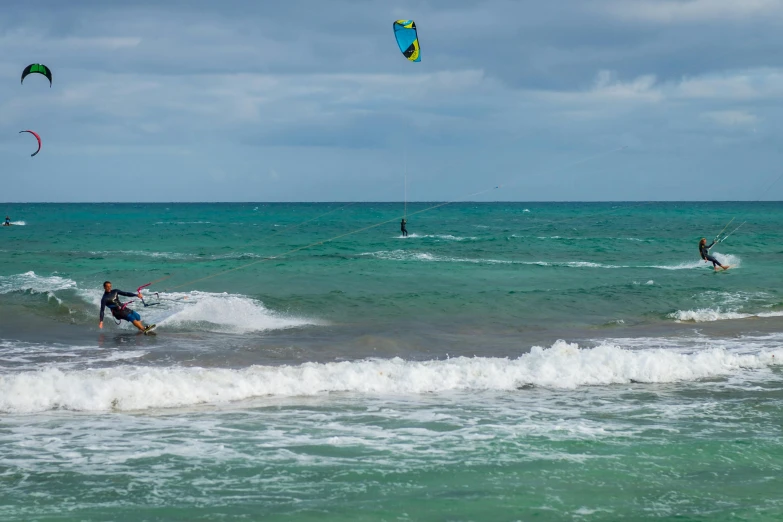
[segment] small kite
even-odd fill
[[[43,75],[49,80],[51,88],[52,82],[52,74],[50,69],[46,66],[42,64],[31,64],[26,67],[23,71],[21,78],[22,85],[26,76],[33,73],[38,73]]]
[[[393,28],[396,40],[400,50],[407,59],[413,62],[421,62],[420,49],[416,26],[414,20],[398,20],[393,23]]]
[[[39,135],[35,132],[30,130],[22,130],[24,131],[20,131],[20,133],[24,133],[26,132],[31,134],[37,139],[38,143],[38,148],[32,155],[31,153],[31,157],[35,156],[41,149],[41,139]]]

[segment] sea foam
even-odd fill
[[[40,276],[31,271],[25,273],[8,276],[0,276],[0,294],[6,294],[14,292],[47,293],[51,293],[62,290],[76,288],[76,282],[70,279],[57,276]]]
[[[783,311],[777,311],[754,313],[749,313],[734,311],[723,311],[719,308],[714,309],[710,308],[704,308],[693,310],[679,310],[668,315],[668,317],[674,319],[679,322],[711,322],[725,320],[755,318],[763,318],[783,316]]]
[[[157,322],[161,326],[193,326],[202,329],[235,333],[245,333],[259,331],[277,330],[304,326],[323,325],[323,321],[289,316],[269,310],[259,301],[245,296],[225,293],[194,292],[184,294],[162,294],[165,299],[178,299],[179,306],[175,306],[175,311]]]
[[[519,261],[484,258],[469,258],[442,256],[430,253],[410,251],[399,249],[398,250],[388,251],[367,252],[358,255],[384,260],[397,261],[412,261],[435,262],[460,263],[487,264],[507,264],[530,265],[549,267],[590,268],[628,268],[623,266],[607,265],[584,261],[559,262],[537,261]]]
[[[647,267],[668,270],[676,270],[697,269],[708,268],[712,269],[712,264],[703,260],[696,260],[673,265],[655,265]],[[729,265],[733,268],[737,268],[741,266],[741,258],[734,255],[726,255],[715,253],[714,256],[719,262],[725,265]]]
[[[87,411],[134,410],[222,403],[260,397],[314,396],[337,392],[384,395],[416,394],[483,390],[514,391],[529,385],[569,390],[582,386],[640,383],[667,383],[725,376],[743,371],[769,368],[783,360],[783,348],[764,349],[749,353],[740,353],[722,348],[711,348],[687,353],[669,349],[628,350],[616,345],[606,344],[583,350],[575,344],[559,341],[547,349],[537,347],[516,359],[501,358],[465,357],[419,362],[394,359],[328,363],[307,363],[296,366],[253,366],[243,369],[121,366],[97,370],[64,371],[52,368],[36,371],[0,375],[0,412],[35,412],[59,409]]]
[[[396,236],[397,239],[401,239],[426,238],[438,240],[449,241],[454,241],[461,242],[459,241],[477,240],[478,238],[474,236],[464,237],[456,236],[448,234],[442,235],[433,235],[427,234],[421,235],[413,233],[406,236]]]

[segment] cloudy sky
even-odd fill
[[[180,0],[157,1],[41,0],[4,6],[0,23],[0,201],[401,201],[406,163],[411,200],[451,200],[500,184],[505,187],[477,197],[486,200],[670,200],[783,199],[783,181],[772,184],[783,172],[783,3],[779,0],[611,0],[493,1],[287,0],[283,2]],[[419,29],[423,61],[411,64],[397,51],[391,25],[398,18],[414,18]],[[53,88],[43,76],[31,76],[20,86],[21,69],[38,61],[53,69]],[[30,159],[36,140],[22,129],[37,130],[44,140],[42,152]]]

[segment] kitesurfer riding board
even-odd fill
[[[12,226],[9,215],[8,217],[7,215],[3,224],[3,226]]]
[[[407,220],[403,218],[400,225],[401,227],[401,231],[402,237],[406,237],[408,236],[408,232],[406,227],[407,223]]]
[[[117,320],[124,320],[132,323],[137,329],[146,334],[150,330],[156,326],[154,325],[146,326],[142,323],[140,315],[135,311],[127,307],[127,303],[123,303],[119,300],[119,296],[144,298],[139,290],[136,294],[119,290],[112,290],[112,284],[109,280],[103,283],[104,293],[101,299],[100,316],[99,328],[103,328],[103,321],[105,308],[109,308],[113,317]]]
[[[702,238],[699,243],[700,257],[706,262],[712,262],[714,270],[718,271],[718,267],[722,268],[724,271],[729,269],[731,267],[728,265],[723,265],[713,256],[709,254],[709,250],[715,245],[717,241],[714,241],[709,245],[706,244],[706,238]]]

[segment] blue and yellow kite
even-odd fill
[[[421,58],[420,53],[420,49],[416,26],[414,20],[398,20],[393,23],[393,28],[396,40],[400,50],[407,59],[413,62],[420,62]]]

